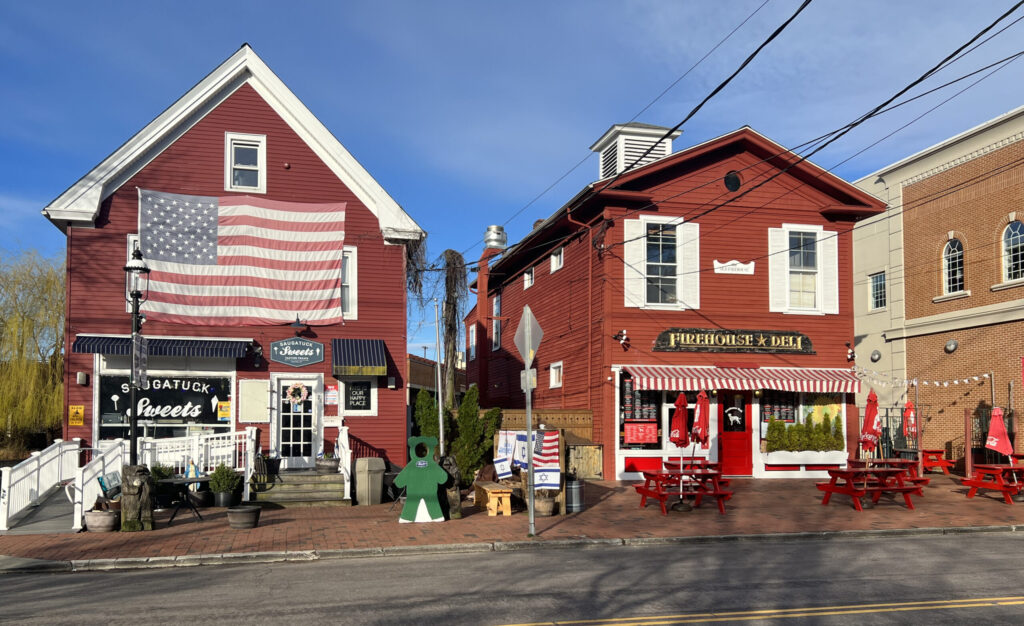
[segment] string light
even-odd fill
[[[905,379],[894,377],[888,374],[853,365],[851,368],[860,379],[865,380],[876,386],[885,387],[899,387],[930,386],[947,388],[951,385],[969,385],[972,381],[977,382],[991,377],[988,373],[943,381],[931,380]]]

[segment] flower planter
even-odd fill
[[[534,516],[545,517],[554,515],[555,500],[554,498],[546,497],[540,497],[534,496]]]
[[[230,528],[235,529],[250,529],[257,526],[260,517],[261,507],[256,505],[242,505],[240,506],[234,506],[227,509],[227,516]]]
[[[843,465],[847,459],[847,451],[776,451],[762,454],[765,465]]]
[[[86,511],[84,515],[86,529],[90,532],[111,532],[117,530],[120,525],[120,511]]]
[[[237,501],[235,492],[231,491],[227,492],[213,492],[213,504],[217,507],[231,507],[235,505]]]
[[[318,474],[330,474],[338,472],[339,460],[338,458],[326,459],[320,458],[316,460],[316,470]]]

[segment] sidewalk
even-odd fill
[[[529,538],[527,513],[491,517],[469,505],[464,507],[464,518],[441,523],[399,524],[400,504],[387,503],[373,506],[264,509],[257,529],[231,530],[224,509],[204,508],[202,523],[183,510],[169,527],[166,513],[158,513],[153,532],[14,535],[0,535],[0,571],[75,570],[174,566],[250,561],[302,560],[447,551],[489,551],[614,544],[621,545],[691,541],[752,539],[768,536],[826,536],[836,533],[920,533],[1024,530],[1024,503],[1008,505],[989,491],[968,500],[958,477],[931,474],[931,484],[924,488],[925,497],[914,497],[915,510],[906,509],[902,500],[883,499],[876,508],[857,513],[846,496],[834,496],[829,506],[821,506],[822,494],[809,479],[733,479],[726,515],[720,515],[712,501],[690,512],[662,513],[655,502],[640,510],[639,497],[627,482],[587,481],[584,490],[585,511],[560,517],[536,518],[536,537]]]

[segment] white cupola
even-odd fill
[[[674,131],[662,140],[670,128],[635,122],[625,124],[613,125],[601,138],[590,147],[591,150],[600,154],[599,179],[609,178],[629,169],[641,166],[672,154],[672,140],[681,135],[681,131]],[[655,146],[642,160],[636,162],[651,146]]]

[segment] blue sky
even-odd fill
[[[28,248],[53,256],[63,250],[63,235],[38,212],[231,54],[246,41],[428,233],[428,259],[451,247],[476,260],[487,224],[504,224],[513,243],[597,176],[596,156],[587,149],[610,125],[632,120],[673,127],[799,6],[796,0],[700,2],[581,0],[517,3],[389,1],[367,3],[185,2],[168,3],[4,3],[0,10],[0,183],[0,249],[6,257]],[[848,123],[913,80],[1010,7],[1013,2],[865,1],[816,0],[725,89],[683,128],[677,150],[747,125],[790,148]],[[812,159],[828,169],[904,125],[910,126],[837,167],[835,172],[849,181],[1024,104],[1024,61],[1018,60],[931,112],[927,112],[967,84],[949,88],[866,123]],[[1021,50],[1024,23],[1011,27],[911,93],[918,93]],[[410,315],[410,352],[433,356],[433,307]],[[643,109],[756,10],[743,27],[647,109]],[[564,175],[562,181],[528,207],[533,199]]]

